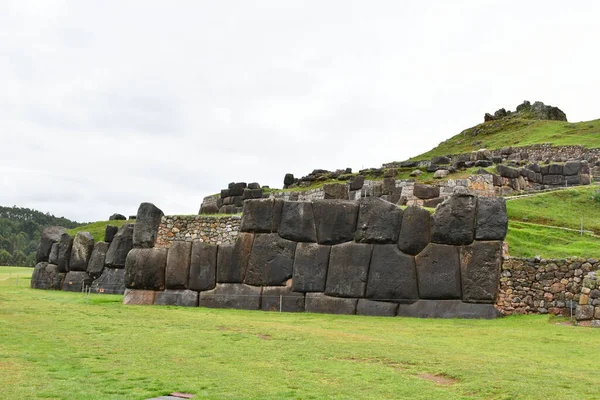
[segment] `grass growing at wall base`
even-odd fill
[[[89,301],[80,293],[33,290],[22,286],[16,288],[14,279],[5,280],[0,271],[0,377],[2,398],[143,399],[178,391],[192,393],[199,399],[479,399],[596,398],[600,382],[595,355],[600,353],[600,330],[563,325],[546,316],[517,316],[489,321],[469,320],[446,320],[298,314],[217,309],[137,306],[122,306],[122,296],[92,295]]]

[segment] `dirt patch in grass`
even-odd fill
[[[261,339],[264,340],[270,340],[273,338],[269,335],[261,334],[257,334],[256,336]]]
[[[423,373],[424,374],[420,374],[417,376],[423,379],[428,380],[438,385],[448,386],[451,385],[458,383],[458,380],[454,378],[444,375],[439,374],[435,374]]]
[[[340,360],[356,362],[362,363],[373,364],[381,364],[398,370],[406,368],[406,366],[413,365],[412,363],[406,362],[400,362],[389,359],[371,357],[367,358],[353,357],[348,357],[342,358]]]

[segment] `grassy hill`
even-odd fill
[[[600,148],[600,119],[575,123],[571,123],[563,121],[535,120],[512,118],[505,118],[486,122],[465,130],[438,145],[438,146],[427,152],[412,158],[411,160],[421,160],[443,155],[466,153],[483,148],[492,149],[497,149],[508,146],[519,147],[536,144],[548,143],[554,145],[580,145],[590,148]]]
[[[111,225],[119,227],[127,223],[134,223],[136,220],[113,220],[109,221],[100,221],[77,227],[69,230],[68,232],[71,236],[75,236],[79,231],[91,233],[94,238],[95,242],[102,241],[104,240],[105,230],[107,225]]]

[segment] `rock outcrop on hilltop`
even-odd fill
[[[486,113],[484,116],[484,122],[507,118],[516,118],[538,120],[547,120],[568,121],[565,113],[557,107],[546,105],[542,102],[537,101],[532,104],[526,100],[524,102],[516,107],[516,111],[507,111],[503,108],[497,110],[494,114]]]

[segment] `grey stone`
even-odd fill
[[[563,167],[563,175],[567,176],[576,175],[578,174],[582,164],[581,161],[567,161]]]
[[[325,287],[331,247],[312,243],[298,243],[295,252],[293,271],[292,287],[295,292],[323,292]]]
[[[258,310],[260,307],[262,287],[255,287],[243,284],[218,283],[213,290],[200,292],[199,307],[220,308],[227,308],[251,310]]]
[[[398,242],[398,246],[401,251],[408,254],[416,255],[426,247],[430,240],[430,224],[431,214],[426,210],[417,206],[409,206],[404,210],[402,223]]]
[[[124,293],[123,302],[124,305],[153,305],[155,298],[157,292],[150,290],[142,290],[126,289]]]
[[[125,289],[124,280],[125,270],[122,268],[117,268],[105,267],[103,271],[101,276],[94,281],[91,286],[94,293],[113,294],[124,294]]]
[[[84,287],[89,287],[92,283],[92,278],[84,271],[71,271],[66,274],[63,282],[62,289],[63,291],[78,292],[82,292]]]
[[[293,184],[295,182],[295,178],[293,174],[289,173],[286,173],[284,177],[284,181],[283,182],[284,186],[288,186]]]
[[[285,239],[300,242],[316,242],[316,232],[313,211],[311,202],[285,201],[283,205],[280,228],[279,229],[279,236]]]
[[[261,187],[259,183],[255,182],[252,182],[248,184],[247,188],[251,190],[261,189]]]
[[[359,213],[357,227],[355,237],[355,242],[366,243],[377,243],[381,244],[388,243],[396,243],[400,232],[403,214],[401,209],[395,205],[379,198],[373,197],[359,199]]]
[[[244,202],[240,231],[247,232],[266,233],[277,232],[281,221],[281,215],[283,204],[283,200],[265,199],[259,199],[255,200],[248,200]]]
[[[461,287],[459,254],[458,247],[431,243],[415,258],[417,270],[419,293],[420,298],[425,299],[458,299],[462,298]]]
[[[562,175],[544,175],[543,178],[542,183],[545,185],[564,185],[565,179],[566,178]]]
[[[399,251],[396,245],[375,245],[373,248],[367,282],[366,297],[377,300],[396,301],[413,301],[419,298],[415,262],[414,257],[405,254]]]
[[[94,246],[88,263],[87,270],[88,274],[93,278],[91,279],[96,279],[101,276],[104,269],[106,255],[109,247],[109,243],[103,242],[97,242]]]
[[[594,313],[594,306],[590,305],[577,305],[575,312],[575,316],[577,321],[585,320],[589,320],[593,319]]]
[[[312,202],[318,243],[331,245],[351,241],[353,240],[356,228],[359,208],[358,203],[354,201],[332,200],[316,200]]]
[[[500,270],[502,263],[502,241],[479,241],[467,246],[460,247],[461,276],[463,301],[470,302],[483,302],[494,303],[496,299],[498,289],[500,274]]]
[[[116,226],[111,225],[107,225],[105,229],[104,242],[108,242],[108,243],[112,242],[119,228]]]
[[[327,184],[323,185],[324,197],[326,199],[336,199],[347,200],[349,199],[348,194],[348,189],[346,184],[336,183]]]
[[[385,302],[368,300],[369,299],[359,299],[357,304],[356,313],[357,315],[376,316],[383,316],[392,317],[396,315],[398,304],[394,303]]]
[[[212,290],[216,284],[217,257],[218,246],[198,241],[194,241],[192,245],[190,267],[190,271],[188,287],[192,290],[199,291]]]
[[[480,240],[504,240],[507,232],[508,224],[508,219],[505,199],[501,197],[479,197],[477,206],[476,223],[475,239]]]
[[[58,258],[59,244],[60,243],[56,242],[52,244],[50,252],[48,261],[50,264],[54,264],[57,265],[58,263]]]
[[[324,295],[323,293],[307,293],[305,300],[305,311],[312,313],[341,314],[352,315],[356,313],[357,299],[332,297]]]
[[[246,273],[250,256],[252,250],[255,234],[243,232],[239,234],[233,246],[223,245],[219,247],[217,258],[217,283],[242,283]]]
[[[358,175],[351,181],[350,182],[350,190],[354,190],[353,191],[362,189],[362,188],[364,184],[364,180],[365,180],[363,175]]]
[[[63,233],[60,237],[58,251],[58,264],[60,272],[67,272],[69,269],[69,262],[71,255],[73,239],[68,233]]]
[[[449,174],[450,173],[448,170],[442,169],[440,170],[435,171],[434,175],[434,179],[441,179],[446,178]]]
[[[496,170],[499,175],[506,178],[513,179],[518,178],[520,174],[519,170],[518,169],[509,167],[503,164],[500,164],[496,165]]]
[[[52,245],[53,244],[59,241],[61,237],[67,230],[66,228],[55,226],[50,226],[52,227],[47,227],[42,230],[40,246],[39,247],[36,254],[36,263],[48,261]]]
[[[31,288],[38,289],[46,289],[61,290],[65,274],[60,272],[58,266],[54,264],[50,264],[47,262],[41,262],[36,265],[33,271],[30,283]]]
[[[234,183],[229,187],[230,191],[230,196],[242,196],[243,194],[244,189],[247,188],[247,184],[244,182],[237,182],[239,183]]]
[[[345,243],[333,246],[332,245],[327,277],[325,294],[340,297],[364,297],[370,260],[373,246],[368,244]]]
[[[245,276],[244,283],[259,286],[276,286],[285,285],[287,280],[292,277],[294,257],[296,245],[296,242],[283,239],[276,234],[257,234],[253,244]]]
[[[123,215],[118,213],[114,213],[116,214],[112,214],[109,218],[109,221],[118,220],[124,220],[128,219]]]
[[[420,300],[411,304],[400,304],[398,307],[397,316],[421,318],[454,318],[477,319],[491,319],[499,317],[500,313],[496,310],[492,304],[465,303],[459,300]]]
[[[167,290],[163,291],[160,291],[155,294],[154,304],[157,305],[180,306],[187,307],[197,307],[199,303],[199,297],[198,292],[190,290]]]
[[[413,194],[420,199],[429,199],[439,197],[440,192],[440,188],[437,186],[426,185],[420,184],[414,184]]]
[[[434,208],[435,208],[445,200],[445,198],[441,197],[437,197],[439,198],[435,198],[423,200],[423,207]]]
[[[72,247],[71,255],[69,263],[69,271],[87,271],[87,265],[94,247],[94,237],[88,232],[78,232],[75,237]]]
[[[126,288],[145,290],[165,290],[165,275],[167,256],[167,249],[163,248],[134,248],[128,254],[126,260],[124,281]]]
[[[168,250],[166,268],[166,278],[165,276],[166,289],[186,289],[188,284],[190,265],[192,243],[183,241],[173,241],[170,248]]]
[[[305,298],[304,293],[293,292],[291,287],[287,286],[280,286],[270,287],[263,287],[262,293],[261,308],[263,311],[304,312],[305,308]]]
[[[450,158],[446,156],[436,156],[431,159],[431,164],[438,165],[443,165],[450,164],[451,162]]]
[[[549,165],[548,166],[548,175],[564,175],[563,172],[563,165],[559,164],[551,164]]]
[[[462,245],[470,244],[474,239],[475,221],[475,217],[477,205],[477,198],[472,195],[464,194],[454,195],[446,200],[438,206],[432,218],[431,237],[432,242],[443,244]]]
[[[157,207],[153,203],[141,203],[138,209],[136,220],[133,233],[133,243],[134,247],[143,248],[150,248],[154,247],[158,232],[158,228],[164,213]]]
[[[115,268],[124,268],[126,260],[128,254],[133,247],[133,238],[134,224],[125,224],[120,227],[110,244],[105,261],[106,265]]]

